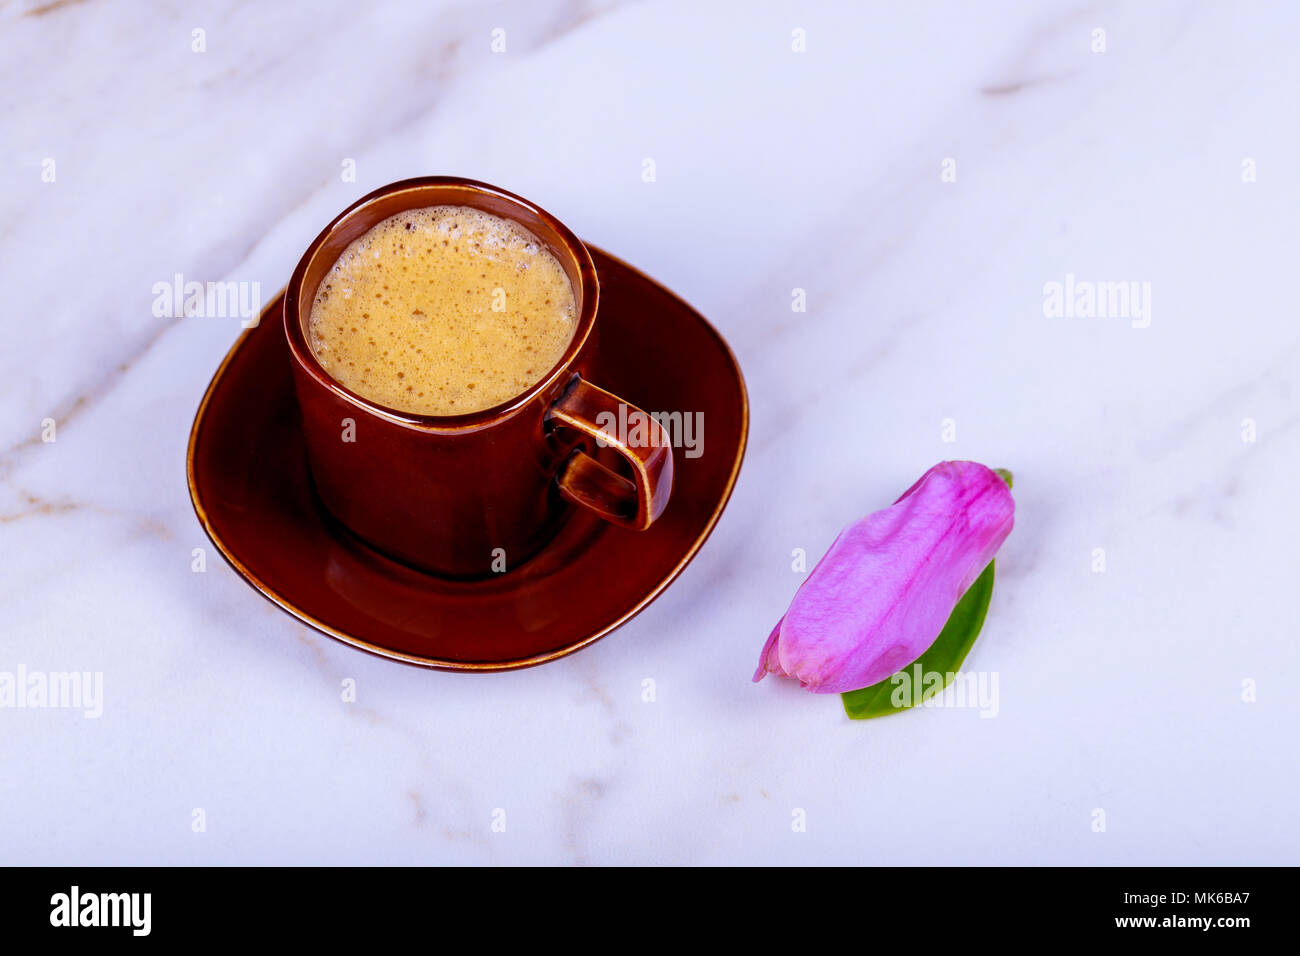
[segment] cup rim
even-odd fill
[[[308,246],[294,270],[285,291],[284,328],[293,359],[319,385],[371,415],[411,428],[432,431],[475,430],[516,414],[563,378],[590,336],[598,306],[599,288],[594,263],[585,245],[555,216],[521,196],[484,182],[453,176],[427,176],[402,180],[377,188],[350,205],[331,221]],[[386,406],[365,397],[343,385],[325,371],[306,340],[301,314],[302,289],[307,273],[321,248],[344,224],[361,217],[380,200],[400,192],[421,193],[436,189],[449,189],[471,194],[490,195],[528,212],[547,225],[577,263],[580,309],[574,334],[561,358],[544,376],[521,394],[489,408],[458,415],[422,415]],[[407,209],[463,204],[434,198],[425,203],[413,202]],[[527,223],[517,223],[535,233]]]

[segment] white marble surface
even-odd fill
[[[1298,854],[1294,479],[1300,414],[1295,296],[1300,8],[1292,4],[597,4],[593,3],[197,5],[50,4],[0,3],[0,285],[4,300],[0,376],[0,670],[103,672],[102,717],[55,709],[0,709],[0,863],[85,863],[1296,863]],[[352,199],[391,180],[434,172],[474,176],[527,195],[692,301],[732,342],[747,376],[753,412],[749,453],[731,504],[706,548],[668,593],[622,630],[575,656],[532,671],[472,678],[408,668],[363,655],[307,629],[262,600],[211,553],[207,573],[191,573],[191,549],[208,545],[187,500],[183,452],[196,404],[239,326],[234,319],[154,318],[152,284],[173,277],[283,284],[309,238]],[[890,502],[933,462],[958,456],[1015,470],[1018,525],[1002,551],[990,619],[967,665],[999,677],[999,714],[929,709],[870,723],[846,721],[837,699],[749,679],[765,637],[799,582],[791,550],[820,554],[844,523]],[[1151,283],[1151,321],[1045,317],[1043,285],[1065,278]],[[807,290],[807,313],[791,312],[793,288]],[[490,52],[493,28],[506,29],[506,53]],[[345,678],[357,681],[358,703],[339,700]],[[192,29],[206,30],[206,53],[192,53]]]

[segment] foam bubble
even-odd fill
[[[314,299],[309,322],[309,344],[324,369],[346,387],[382,405],[419,414],[458,415],[491,407],[519,395],[541,379],[560,360],[577,327],[573,289],[559,261],[535,236],[515,222],[469,207],[436,206],[403,212],[384,220],[349,245],[323,279]]]

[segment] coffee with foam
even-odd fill
[[[311,308],[308,336],[311,349],[325,371],[349,389],[383,406],[422,415],[458,415],[490,408],[525,392],[557,364],[571,342],[577,323],[574,289],[558,259],[537,237],[512,220],[463,206],[435,206],[405,211],[380,222],[350,244],[321,281]]]

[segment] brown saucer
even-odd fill
[[[623,262],[590,246],[601,288],[598,381],[650,412],[703,412],[703,455],[691,459],[675,448],[675,482],[667,510],[648,530],[631,532],[582,512],[574,514],[556,538],[531,560],[495,578],[471,582],[440,579],[391,560],[362,545],[336,525],[316,500],[305,460],[278,297],[266,308],[258,325],[242,334],[219,367],[200,405],[190,436],[187,460],[189,489],[199,522],[230,565],[268,599],[311,626],[350,645],[407,663],[452,670],[500,670],[529,666],[559,658],[597,640],[639,612],[670,584],[704,543],[727,502],[741,465],[747,435],[748,405],[742,374],[727,344],[703,317],[666,289]]]

